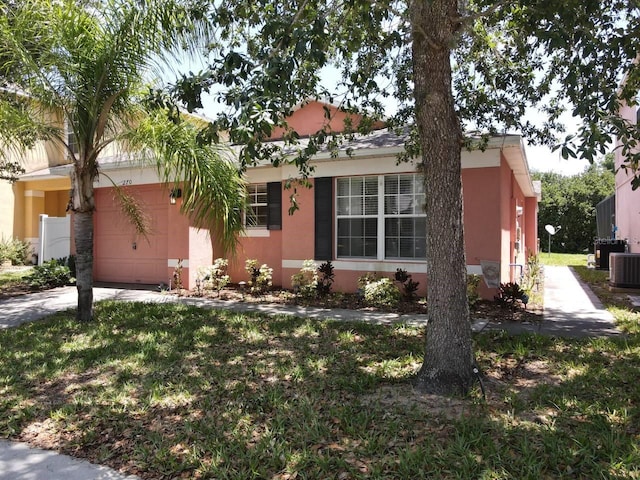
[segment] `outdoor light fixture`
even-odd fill
[[[177,200],[177,198],[181,198],[182,194],[182,192],[180,188],[175,188],[170,191],[170,196],[169,194],[170,200],[170,204],[175,205]]]

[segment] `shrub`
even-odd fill
[[[401,296],[399,289],[389,277],[384,277],[366,284],[363,289],[364,299],[367,304],[376,307],[391,308],[397,306]]]
[[[334,281],[334,268],[330,260],[326,262],[322,263],[318,269],[318,272],[321,274],[318,279],[317,287],[317,291],[320,296],[326,296],[331,292],[331,288]]]
[[[230,281],[230,277],[227,272],[228,264],[228,259],[216,258],[212,266],[200,267],[197,272],[197,276],[202,280],[202,289],[207,290],[215,291],[219,297],[221,291]]]
[[[183,287],[182,275],[183,271],[183,260],[179,258],[176,267],[174,267],[173,278],[173,285],[175,289],[179,294]]]
[[[528,296],[524,290],[517,283],[511,282],[501,283],[500,288],[499,295],[493,298],[502,306],[505,307],[516,308],[521,303],[525,305],[528,303]]]
[[[476,274],[468,274],[467,277],[467,293],[468,303],[471,308],[479,301],[480,297],[478,290],[479,285],[481,280],[481,276]]]
[[[402,285],[403,292],[403,296],[405,300],[410,302],[414,301],[417,297],[416,293],[420,282],[413,281],[410,274],[408,274],[406,270],[398,268],[395,274],[395,280]]]
[[[263,264],[258,268],[256,259],[247,259],[245,263],[245,269],[250,276],[249,285],[252,293],[260,294],[265,292],[272,284],[273,269],[264,264]]]
[[[522,288],[527,294],[531,293],[534,287],[537,287],[540,282],[542,274],[542,269],[539,260],[539,256],[535,254],[531,253],[527,256],[527,261],[525,273],[522,283]]]
[[[75,278],[76,276],[76,259],[75,255],[70,255],[70,256],[57,259],[56,260],[59,265],[66,265],[70,270],[71,277]]]
[[[370,272],[366,272],[365,274],[359,277],[357,281],[358,288],[364,295],[364,290],[367,285],[376,281],[379,279],[378,275],[375,273]]]
[[[291,277],[292,286],[295,293],[305,298],[311,298],[316,294],[318,282],[318,272],[316,264],[313,260],[304,260],[303,265],[300,271]]]
[[[37,289],[52,288],[71,284],[75,282],[75,279],[71,274],[69,266],[58,263],[58,260],[52,259],[39,266],[35,266],[32,273],[26,277],[26,281],[31,288]]]
[[[0,241],[0,263],[4,263],[6,261],[10,261],[14,265],[22,265],[26,264],[30,255],[30,245],[28,242],[17,239],[6,239],[3,237]]]

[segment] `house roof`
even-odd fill
[[[386,156],[396,156],[403,151],[408,134],[400,135],[386,129],[379,129],[365,135],[356,134],[353,139],[346,141],[338,146],[337,152],[332,152],[326,144],[322,146],[320,152],[313,157],[313,161],[321,161],[334,160],[337,153],[337,158],[366,158]],[[492,136],[486,145],[485,150],[500,150],[511,168],[517,181],[525,196],[530,197],[539,197],[540,193],[532,182],[523,141],[521,135],[511,134]],[[297,149],[307,147],[310,138],[300,138],[298,146],[285,145],[284,141],[272,141],[271,144],[281,147],[286,154],[293,155]],[[234,150],[238,151],[242,146],[233,146]]]

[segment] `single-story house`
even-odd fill
[[[334,290],[355,291],[358,278],[366,271],[392,276],[398,267],[404,269],[425,287],[426,282],[424,188],[415,163],[397,163],[396,155],[403,150],[404,139],[380,128],[368,135],[358,136],[340,148],[337,157],[326,150],[313,158],[314,171],[310,188],[298,185],[295,190],[299,210],[289,216],[289,197],[293,192],[284,185],[298,174],[294,166],[257,166],[247,169],[248,192],[252,213],[247,215],[247,225],[234,256],[228,260],[231,282],[246,281],[245,259],[252,258],[273,268],[273,285],[291,287],[291,276],[300,270],[304,260],[332,261],[335,269]],[[218,255],[214,232],[200,230],[178,211],[181,199],[160,182],[155,170],[138,166],[113,157],[101,159],[101,171],[111,179],[101,176],[96,186],[96,203],[94,245],[94,280],[100,282],[155,284],[169,283],[177,263],[182,262],[185,288],[194,288],[198,267],[209,265]],[[538,253],[537,216],[540,185],[531,180],[522,139],[519,135],[504,135],[490,139],[486,150],[462,151],[462,170],[464,194],[464,215],[467,267],[469,273],[484,274],[488,284],[494,287],[500,282],[518,281],[529,253]],[[14,185],[4,184],[0,187],[0,199],[6,207],[0,217],[0,228],[3,235],[27,239],[41,252],[45,233],[40,233],[41,216],[64,217],[69,188],[68,167],[57,157],[45,157]],[[302,104],[288,119],[289,125],[303,137],[322,128],[339,132],[346,114],[334,106],[313,101]],[[115,198],[111,181],[123,186],[141,202],[152,223],[152,236],[141,238],[123,216]],[[496,291],[484,287],[482,293],[490,299]],[[327,108],[331,113],[331,120],[327,120]]]

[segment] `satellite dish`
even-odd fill
[[[551,235],[555,235],[556,233],[556,228],[553,226],[549,224],[548,224],[546,225],[545,226],[545,230]]]

